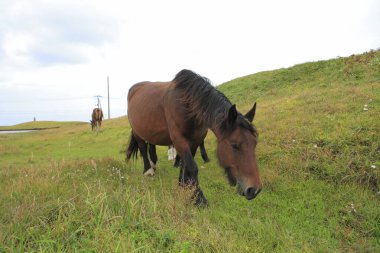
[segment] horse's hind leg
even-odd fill
[[[149,144],[149,150],[150,164],[153,169],[156,170],[157,158],[156,150],[156,146],[152,144]]]
[[[153,176],[154,174],[154,170],[155,169],[151,168],[150,163],[149,161],[147,152],[148,146],[146,142],[141,140],[138,140],[138,146],[143,159],[144,167],[144,169],[143,174],[147,176]]]
[[[202,142],[199,147],[200,147],[200,150],[203,161],[206,163],[210,161],[207,154],[205,149],[204,142]]]
[[[181,160],[179,154],[177,154],[175,158],[175,161],[173,166],[176,167],[180,167],[181,163]]]

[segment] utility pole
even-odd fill
[[[107,85],[108,99],[108,119],[110,119],[110,103],[109,88],[109,76],[107,76]]]
[[[97,95],[95,96],[94,96],[97,100],[97,107],[100,108],[101,108],[100,98],[103,96]]]

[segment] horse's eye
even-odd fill
[[[232,147],[234,151],[238,151],[240,148],[238,144],[231,144]]]

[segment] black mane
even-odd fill
[[[183,95],[180,99],[185,105],[188,110],[189,118],[193,118],[199,122],[207,125],[210,127],[216,124],[219,125],[226,119],[229,109],[232,105],[231,103],[225,95],[213,87],[209,80],[189,70],[184,69],[177,74],[173,80],[176,84],[175,89],[181,90]]]
[[[236,120],[233,125],[229,125],[226,121],[228,114],[228,112],[232,105],[231,103],[225,95],[213,87],[208,79],[189,70],[184,69],[177,74],[173,80],[176,84],[175,89],[182,91],[182,96],[180,99],[187,109],[188,111],[188,117],[194,119],[201,124],[205,124],[209,127],[218,127],[224,134],[228,134],[235,130],[238,126],[249,130],[252,134],[257,135],[257,131],[249,121],[239,112]]]

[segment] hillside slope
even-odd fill
[[[200,168],[199,177],[201,186],[211,205],[205,209],[199,209],[190,204],[189,192],[178,187],[178,169],[172,167],[172,161],[167,161],[167,147],[158,147],[159,167],[154,178],[143,177],[141,159],[125,164],[123,151],[128,140],[130,131],[126,117],[104,121],[102,130],[98,135],[90,130],[89,124],[70,124],[38,132],[13,135],[0,135],[0,252],[176,252],[380,252],[380,196],[379,192],[380,172],[380,50],[350,57],[297,65],[291,68],[265,72],[239,78],[218,87],[243,112],[249,109],[254,101],[258,102],[255,124],[260,133],[257,154],[264,191],[253,201],[247,201],[230,187],[215,158],[215,138],[211,132],[207,137],[205,145],[212,162],[205,165],[197,154],[196,159]]]

